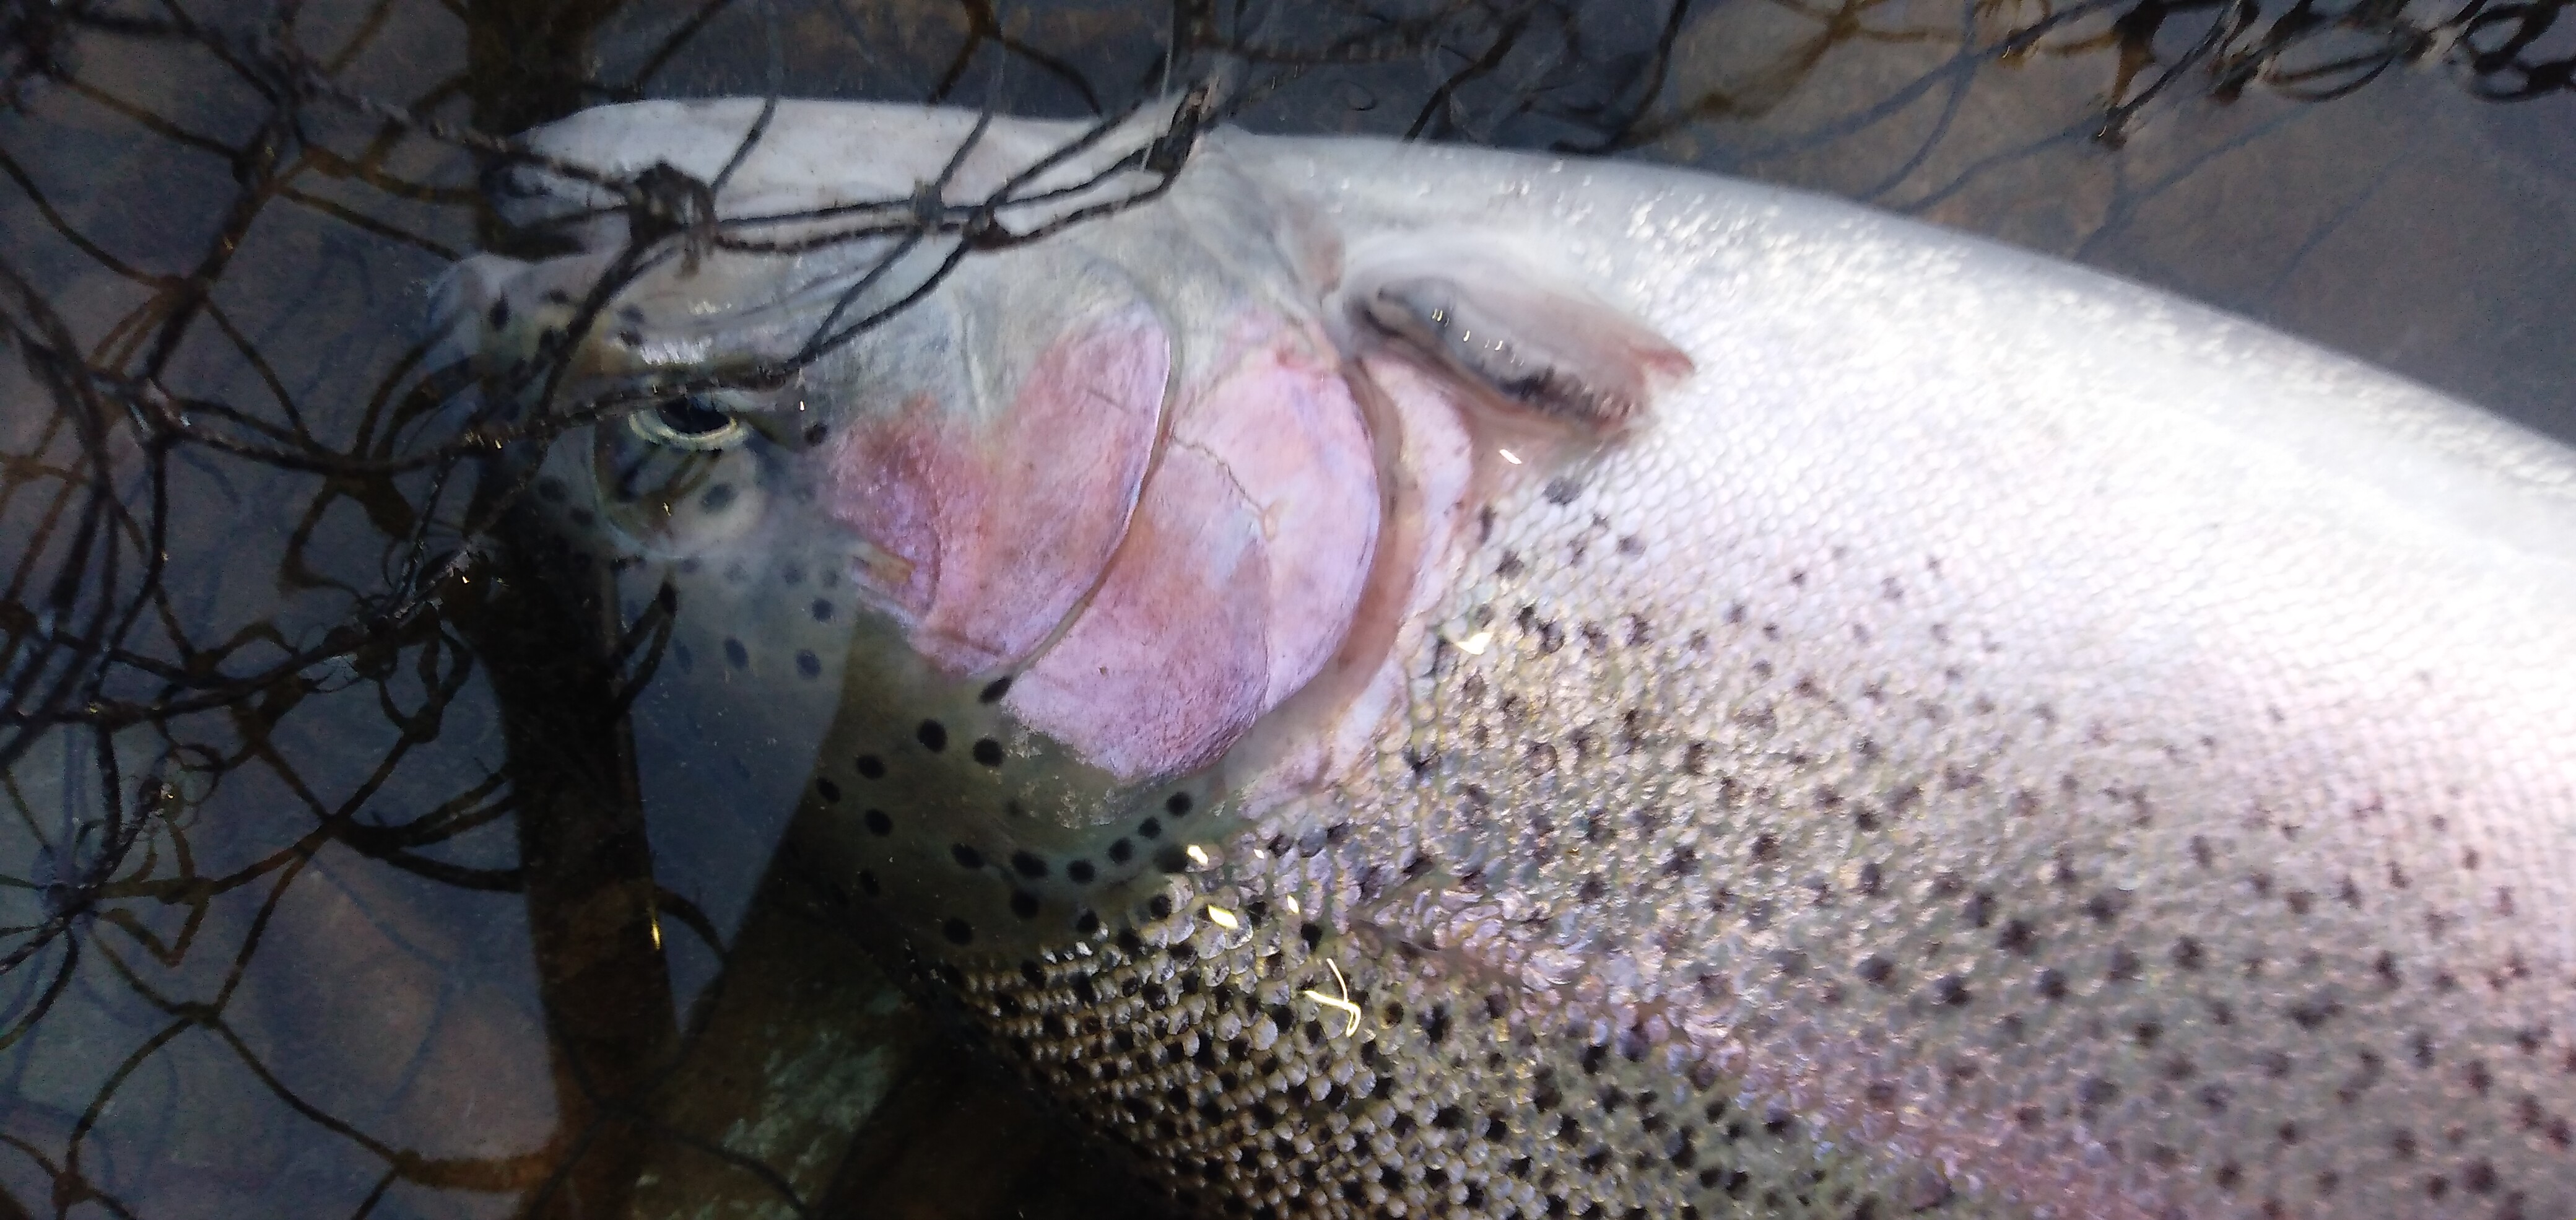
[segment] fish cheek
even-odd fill
[[[1060,520],[1078,513],[1115,524],[1102,570],[1063,604],[1071,621],[1037,642],[1032,657],[997,676],[941,659],[932,630],[915,623],[899,648],[864,642],[852,651],[850,683],[815,799],[855,808],[856,820],[826,819],[864,893],[934,952],[988,953],[1166,915],[1185,898],[1191,846],[1212,846],[1227,823],[1225,782],[1210,770],[1258,721],[1322,669],[1347,632],[1368,578],[1379,517],[1375,448],[1335,356],[1315,336],[1255,320],[1229,355],[1179,396],[1150,472],[1139,470],[1134,512],[1102,512],[1103,463],[1124,463],[1132,453],[1065,430],[1099,418],[1106,384],[1139,405],[1164,371],[1158,334],[1118,330],[1112,313],[1069,335],[1021,381],[1013,421],[1058,421],[992,447],[921,445],[919,461],[953,461],[938,477],[961,480],[992,469],[992,455],[1020,452],[1026,487],[967,485],[983,515],[960,513],[958,488],[925,482],[922,537],[935,543],[938,597],[977,584],[955,577],[962,556],[986,564],[992,581],[1016,563],[1061,572],[1066,557],[1019,545],[961,546],[978,535],[939,524],[1011,522],[993,505],[1038,490],[1016,514],[1063,537]]]
[[[1364,594],[1380,519],[1375,448],[1347,386],[1319,338],[1280,326],[1244,348],[1225,370],[1186,391],[1133,526],[1098,594],[1060,642],[1043,655],[1014,693],[1013,710],[1111,773],[1128,778],[1184,774],[1215,760],[1259,718],[1304,688],[1341,646]]]
[[[1008,708],[1029,726],[1064,744],[1095,765],[1122,777],[1181,774],[1206,764],[1242,733],[1261,709],[1270,679],[1266,638],[1268,571],[1260,548],[1260,517],[1219,463],[1202,451],[1175,445],[1166,454],[1112,570],[1079,619],[1010,689]]]
[[[1160,425],[1171,362],[1168,336],[1152,311],[1133,304],[1096,313],[1067,329],[1026,367],[1008,403],[982,419],[964,400],[973,391],[961,385],[913,395],[894,416],[846,430],[832,445],[828,511],[892,561],[867,575],[912,624],[912,646],[952,676],[1017,664],[1053,635],[1098,583],[1129,524]]]
[[[866,557],[850,575],[871,598],[913,625],[929,613],[941,561],[939,488],[968,478],[952,455],[959,442],[941,432],[936,399],[921,393],[908,400],[897,419],[869,427],[845,429],[835,434],[823,458],[831,473],[823,499],[826,512],[864,544]]]

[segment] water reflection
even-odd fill
[[[1833,191],[2129,273],[2308,334],[2569,436],[2576,432],[2562,294],[2576,268],[2576,128],[2566,121],[2571,53],[2550,4],[1856,3],[1309,5],[1266,17],[1186,4],[427,2],[321,0],[208,17],[80,4],[0,8],[0,68],[16,107],[0,117],[8,410],[0,411],[0,664],[9,692],[0,750],[0,1215],[1133,1215],[1140,1196],[894,986],[842,893],[774,854],[819,722],[705,723],[652,679],[672,658],[663,606],[614,604],[516,521],[527,483],[422,325],[430,285],[456,255],[508,237],[481,208],[480,174],[503,134],[599,100],[737,92],[945,99],[1060,115],[1109,109],[1226,66],[1250,126],[1626,152]]]

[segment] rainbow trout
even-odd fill
[[[560,403],[658,389],[649,406],[557,444],[536,492],[568,539],[671,631],[658,683],[753,741],[743,773],[800,784],[806,852],[1050,1095],[1206,1216],[2567,1217],[2576,1197],[2576,463],[2563,448],[2387,375],[2129,283],[1827,199],[1672,169],[1352,140],[1205,133],[1180,169],[1142,126],[1068,145],[1081,128],[911,107],[785,102],[739,159],[758,101],[605,107],[530,137],[552,159],[501,181],[505,214],[558,240],[553,258],[469,260],[452,284],[467,340],[498,368],[552,353]],[[682,184],[645,210],[598,181]]]

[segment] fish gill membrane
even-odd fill
[[[722,714],[807,721],[801,818],[832,828],[815,855],[1042,1088],[1207,1216],[2576,1216],[2576,463],[2558,445],[2346,359],[2100,274],[1806,194],[1647,166],[1216,130],[1154,201],[961,261],[917,303],[767,388],[676,396],[556,444],[538,491],[559,529],[641,603],[669,588],[676,628],[659,684]],[[574,336],[564,402],[596,386],[703,383],[921,286],[951,240],[876,245],[811,241],[839,205],[937,181],[975,117],[914,107],[786,101],[714,198],[723,217],[774,216],[778,242],[653,263]],[[545,261],[469,260],[452,284],[468,339],[497,365],[527,359],[625,243],[596,187],[532,168],[508,183],[514,220],[564,219],[575,248]],[[616,175],[664,163],[711,182],[759,116],[759,101],[608,106],[533,133],[544,154]],[[976,200],[1079,129],[996,120],[946,178],[951,199]]]

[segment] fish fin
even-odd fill
[[[1601,300],[1564,277],[1546,274],[1491,246],[1410,242],[1404,250],[1373,259],[1368,251],[1354,252],[1341,293],[1349,332],[1360,341],[1393,343],[1459,382],[1487,405],[1530,414],[1598,435],[1615,433],[1635,424],[1659,391],[1694,371],[1690,357],[1648,324]]]

